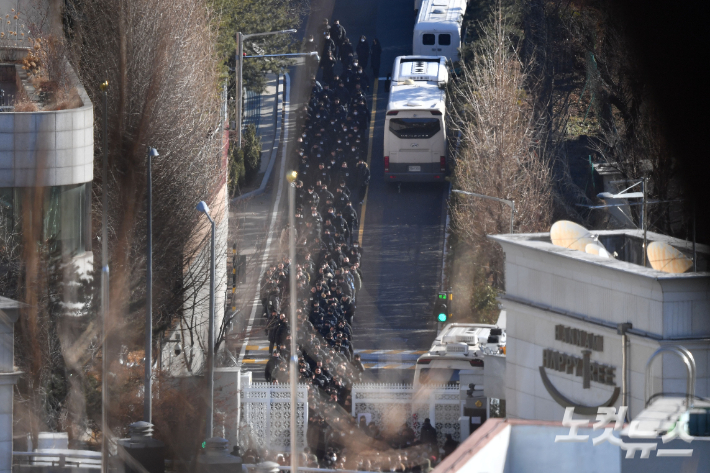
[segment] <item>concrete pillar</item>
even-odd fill
[[[230,454],[228,450],[228,440],[218,437],[214,437],[207,440],[205,448],[198,458],[198,473],[242,473],[242,461],[241,457],[237,457]]]
[[[158,440],[152,437],[153,427],[151,423],[141,421],[129,425],[129,432],[130,438],[118,440],[119,455],[125,467],[125,473],[140,473],[137,467],[138,463],[150,473],[164,473],[165,469],[165,445]]]

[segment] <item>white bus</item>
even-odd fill
[[[413,38],[413,55],[444,56],[453,61],[457,61],[459,57],[459,50],[462,41],[461,32],[463,20],[468,0],[423,0],[415,24]]]
[[[445,57],[401,56],[395,59],[389,101],[386,114],[384,140],[384,167],[385,179],[390,182],[405,181],[443,181],[446,173],[447,145],[445,119],[445,87],[448,80],[448,74]]]

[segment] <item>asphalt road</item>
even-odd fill
[[[388,97],[382,82],[377,94],[371,157],[371,181],[366,203],[362,245],[364,249],[363,263],[364,289],[358,296],[354,330],[355,345],[357,349],[394,350],[427,350],[436,334],[436,324],[431,314],[434,300],[439,289],[443,240],[443,199],[448,184],[404,183],[400,185],[384,182],[383,155],[384,118]],[[383,46],[380,76],[384,77],[391,71],[395,56],[411,54],[413,28],[415,20],[412,0],[366,0],[355,2],[342,0],[336,2],[331,20],[340,19],[353,43],[362,33],[370,40],[377,37]],[[385,373],[374,373],[378,379],[393,382],[411,382],[413,370],[403,370],[400,374],[389,370]],[[395,361],[396,355],[387,355],[387,361]]]
[[[412,382],[416,358],[429,347],[436,334],[436,324],[431,313],[441,277],[444,219],[443,199],[447,189],[447,184],[394,184],[383,182],[383,125],[388,96],[382,85],[371,102],[377,104],[372,135],[371,167],[372,175],[365,207],[362,237],[364,288],[358,295],[354,329],[354,348],[361,353],[369,381],[395,383]],[[364,0],[356,2],[344,0],[313,0],[311,14],[305,26],[307,33],[315,30],[325,15],[332,21],[340,19],[353,43],[363,34],[370,40],[377,36],[383,47],[380,76],[390,73],[395,56],[410,54],[414,21],[413,0]],[[246,369],[252,370],[255,380],[263,380],[263,367],[268,357],[268,343],[263,331],[264,326],[259,303],[252,324],[247,323],[253,304],[252,293],[256,278],[255,274],[249,275],[243,296],[248,302],[236,333],[249,335],[247,343],[233,343],[232,348],[240,353]],[[278,191],[278,172],[273,173],[264,195],[247,203],[241,214],[262,217],[250,223],[246,217],[241,237],[248,242],[268,228],[272,210]],[[292,110],[296,109],[310,88],[306,70],[300,66],[292,69]],[[285,191],[279,205],[268,260],[272,262],[279,252],[277,248],[280,230],[285,222]],[[293,120],[289,120],[290,136],[295,137]],[[281,151],[274,170],[281,169]],[[293,151],[290,142],[288,156]],[[364,209],[357,208],[361,217]]]

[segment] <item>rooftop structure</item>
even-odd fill
[[[590,232],[614,257],[606,257],[552,244],[549,233],[502,235],[489,237],[501,245],[506,255],[505,269],[506,291],[502,304],[507,313],[506,399],[508,416],[517,418],[551,420],[561,420],[565,407],[572,406],[588,413],[600,406],[628,406],[631,414],[637,414],[645,407],[644,378],[646,362],[660,346],[681,345],[689,350],[697,364],[696,394],[706,397],[710,392],[710,276],[708,270],[709,248],[701,244],[696,247],[698,271],[672,274],[641,265],[643,234],[639,229]],[[686,391],[686,375],[682,364],[676,358],[666,357],[652,367],[650,381],[653,392],[682,393]],[[648,244],[664,243],[687,255],[692,255],[692,243],[648,231]]]

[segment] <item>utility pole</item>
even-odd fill
[[[241,32],[238,32],[236,37],[237,45],[237,62],[236,66],[237,70],[237,89],[236,112],[236,133],[237,149],[241,149],[242,145],[242,111],[243,75],[243,36]]]

